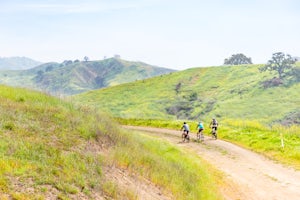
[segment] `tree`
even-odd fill
[[[296,60],[297,59],[292,58],[289,54],[285,55],[285,54],[281,52],[276,52],[278,53],[273,53],[272,58],[272,59],[268,61],[266,65],[260,68],[260,72],[267,71],[271,71],[271,72],[275,71],[278,73],[278,77],[279,79],[283,79],[286,75],[288,71],[289,71],[293,68],[293,64],[295,64]]]
[[[84,58],[85,63],[86,62],[90,60],[89,59],[86,55]]]
[[[62,63],[63,66],[66,66],[72,64],[74,62],[71,60],[64,60]]]
[[[234,54],[229,58],[224,60],[224,65],[233,65],[248,64],[252,64],[251,58],[249,56],[249,58],[244,55],[245,54],[240,53],[238,54]]]

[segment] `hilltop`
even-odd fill
[[[273,75],[269,73],[260,73],[259,70],[260,65],[241,65],[239,66],[227,66],[198,68],[194,68],[144,80],[89,92],[74,96],[73,100],[81,104],[85,104],[100,107],[114,116],[124,118],[161,119],[172,119],[208,120],[214,117],[221,119],[241,119],[256,120],[266,124],[280,123],[285,124],[300,123],[300,94],[299,92],[300,84],[299,80],[290,79],[281,85],[274,87],[265,87],[264,82],[271,79]]]
[[[0,57],[0,70],[23,70],[32,68],[37,66],[43,63],[34,60],[33,59],[25,57]]]
[[[172,72],[176,70],[153,66],[140,62],[133,62],[115,58],[111,58],[99,61],[65,61],[62,63],[45,63],[29,70],[11,71],[0,71],[0,83],[13,86],[17,86],[31,88],[55,95],[67,95],[76,94],[87,91],[116,85],[133,81],[139,80]]]

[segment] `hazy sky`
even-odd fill
[[[0,0],[0,57],[21,56],[29,57],[42,62],[82,59],[87,56],[92,60],[101,60],[104,56],[111,57],[118,53],[123,59],[134,61],[141,61],[154,65],[176,69],[184,69],[193,67],[222,65],[225,59],[236,53],[242,53],[251,58],[254,63],[266,63],[271,57],[273,53],[281,51],[296,56],[300,56],[300,0],[160,0],[46,0],[42,1],[34,0]]]

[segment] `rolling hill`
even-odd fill
[[[92,105],[96,107],[100,107],[114,116],[124,118],[161,119],[180,119],[203,120],[209,121],[213,116],[219,119],[239,119],[256,120],[262,123],[270,124],[279,123],[287,125],[296,123],[300,123],[300,95],[299,90],[300,86],[299,77],[287,79],[284,83],[278,86],[270,87],[266,84],[267,80],[272,79],[273,75],[269,73],[260,73],[259,70],[260,65],[241,65],[239,66],[229,66],[198,68],[194,68],[144,80],[75,95],[72,99],[81,104]]]
[[[85,106],[77,107],[68,102],[34,91],[0,85],[0,199],[119,199],[149,199],[155,197],[155,199],[183,199],[187,196],[191,199],[204,199],[214,200],[223,199],[218,188],[220,181],[220,177],[210,165],[203,161],[197,156],[180,149],[170,143],[140,133],[136,135],[119,128],[115,122],[100,111]],[[183,176],[171,176],[178,173]]]
[[[43,63],[36,61],[34,60],[26,57],[0,57],[0,70],[23,70],[32,68],[37,66]]]
[[[152,66],[141,62],[132,62],[114,58],[111,58],[99,61],[65,61],[62,63],[47,63],[28,70],[12,71],[0,71],[0,83],[13,86],[17,86],[31,88],[55,95],[67,95],[76,94],[87,91],[116,85],[133,81],[139,80],[172,72],[176,70]]]

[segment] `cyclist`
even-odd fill
[[[197,137],[198,141],[201,140],[199,141],[204,141],[204,137],[203,133],[204,127],[202,122],[199,122],[197,126],[198,132],[197,133]]]
[[[190,139],[189,134],[190,128],[189,130],[189,125],[185,122],[184,121],[183,125],[180,130],[183,130],[182,138],[183,142],[184,142],[186,138],[189,142]]]
[[[218,123],[216,119],[214,118],[213,118],[210,124],[210,128],[212,128],[212,133],[214,138],[215,137],[216,140],[217,138],[217,131]]]

